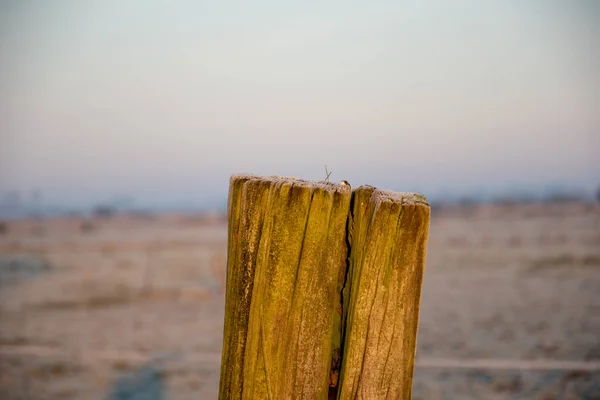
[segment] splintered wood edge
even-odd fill
[[[368,185],[363,185],[354,190],[373,190],[372,197],[377,198],[381,201],[388,201],[395,202],[399,203],[403,205],[420,205],[429,207],[430,206],[425,196],[421,194],[412,192],[396,192],[388,190],[378,189]]]
[[[306,187],[318,188],[330,192],[334,192],[351,190],[349,186],[339,183],[324,181],[314,181],[292,177],[278,176],[264,176],[249,174],[236,174],[231,176],[230,183],[239,180],[257,180],[273,182],[287,182]],[[370,189],[374,190],[373,195],[380,198],[383,202],[386,200],[408,205],[421,205],[430,206],[425,196],[421,194],[412,192],[396,192],[382,189],[378,189],[369,185],[362,185],[351,192],[362,189]]]
[[[350,191],[350,186],[339,183],[322,181],[314,181],[296,178],[295,177],[273,176],[263,176],[248,174],[237,174],[231,176],[230,182],[238,180],[243,180],[247,181],[252,180],[257,180],[276,183],[283,182],[293,183],[295,185],[311,188],[317,188],[332,193]]]

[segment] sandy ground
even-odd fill
[[[217,397],[222,339],[224,272],[226,252],[226,224],[220,216],[142,215],[85,221],[76,218],[56,220],[8,222],[0,234],[0,399],[98,399],[115,398],[130,385],[141,384],[155,396],[147,399],[209,399]],[[413,399],[600,399],[600,205],[556,204],[489,206],[434,209],[422,299]]]

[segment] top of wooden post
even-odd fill
[[[292,177],[278,176],[262,176],[250,174],[236,174],[231,176],[230,182],[252,180],[260,180],[264,182],[289,182],[301,186],[321,189],[328,192],[345,191],[352,191],[350,186],[339,183],[328,181],[314,181]],[[362,185],[357,189],[369,189],[373,190],[373,195],[381,201],[386,201],[397,202],[404,205],[419,204],[429,206],[426,197],[420,194],[411,192],[395,192],[376,188],[369,185]]]
[[[349,186],[338,183],[326,181],[313,181],[291,177],[277,176],[261,176],[249,174],[237,174],[231,176],[230,182],[241,180],[259,180],[265,182],[287,182],[304,187],[319,188],[329,192],[351,190]]]

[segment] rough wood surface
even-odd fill
[[[420,297],[428,234],[430,207],[420,195],[387,192],[363,185],[354,191],[350,239],[350,266],[347,283],[344,289],[345,309],[344,349],[342,355],[342,367],[338,399],[410,399],[413,371]]]
[[[220,399],[286,399],[290,398],[327,399],[332,359],[339,352],[340,322],[339,306],[347,256],[345,228],[349,211],[351,191],[347,186],[272,177],[235,176],[231,179],[229,201],[229,233],[226,307],[220,390]]]
[[[362,186],[351,193],[350,186],[285,178],[236,175],[231,178],[229,198],[229,232],[225,321],[219,399],[358,399],[410,398],[420,294],[429,221],[429,207],[422,197],[412,194],[399,194]]]

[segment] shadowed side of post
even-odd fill
[[[243,365],[245,353],[250,303],[252,294],[258,249],[258,242],[263,224],[269,186],[260,182],[245,185],[251,179],[247,177],[231,177],[228,204],[228,248],[225,313],[220,388],[220,399],[232,399],[241,398],[243,383],[239,365]]]
[[[232,176],[230,184],[229,205],[229,232],[226,303],[220,389],[220,399],[279,399],[292,398],[327,399],[330,381],[332,358],[339,353],[332,338],[339,336],[341,327],[340,304],[341,279],[345,276],[347,254],[346,241],[346,224],[351,195],[349,186],[276,177],[240,176]]]
[[[352,213],[352,228],[349,232],[350,256],[348,279],[344,292],[345,326],[342,361],[338,399],[410,399],[414,364],[419,307],[429,225],[430,209],[423,196],[388,192],[365,186],[355,189]]]

